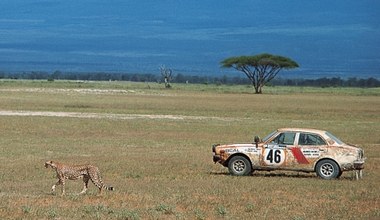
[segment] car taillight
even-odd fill
[[[213,145],[212,146],[212,152],[215,153],[215,148],[221,144],[215,144]]]

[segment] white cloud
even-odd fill
[[[207,28],[197,29],[175,30],[168,30],[167,28],[165,33],[159,33],[147,35],[142,38],[152,38],[174,40],[228,40],[232,38],[227,36],[251,35],[268,34],[291,35],[320,35],[346,33],[360,33],[374,31],[374,29],[365,25],[355,24],[353,25],[338,25],[316,26],[303,27],[289,26],[256,27],[243,27],[221,28]]]
[[[0,23],[14,24],[15,23],[32,24],[30,23],[34,24],[41,23],[45,22],[45,20],[39,19],[0,19]]]
[[[29,53],[40,53],[40,51],[34,50],[17,49],[9,48],[0,48],[0,53],[8,54],[13,53],[13,54],[16,53],[24,53],[22,54]]]
[[[320,26],[298,27],[274,27],[266,29],[260,30],[252,30],[253,33],[260,34],[260,33],[265,34],[277,34],[298,35],[321,35],[334,33],[351,32],[364,32],[373,30],[369,27],[364,25],[357,25],[353,24],[355,25],[334,25]]]

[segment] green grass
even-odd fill
[[[227,85],[205,84],[179,84],[173,83],[171,89],[165,89],[164,84],[154,83],[152,82],[144,83],[121,81],[101,82],[103,81],[79,81],[57,80],[53,82],[50,82],[46,80],[18,80],[0,79],[0,88],[10,88],[14,89],[18,88],[43,89],[87,89],[106,90],[104,89],[113,90],[126,90],[123,92],[128,92],[133,93],[137,92],[152,93],[161,93],[163,90],[165,94],[177,93],[175,92],[180,91],[181,93],[188,92],[195,92],[230,93],[254,94],[254,88],[249,85]],[[367,95],[376,96],[380,95],[380,88],[351,88],[343,87],[339,88],[329,87],[328,88],[314,87],[267,86],[263,88],[263,94],[280,94],[303,93],[312,93],[333,94],[366,96]]]
[[[380,219],[379,181],[380,157],[379,150],[380,110],[379,89],[266,87],[263,95],[254,95],[251,88],[245,86],[173,85],[173,89],[166,90],[162,84],[132,83],[123,82],[17,81],[2,80],[0,84],[0,111],[63,112],[98,113],[95,118],[72,117],[18,116],[0,116],[0,219],[228,219]],[[284,172],[256,172],[251,177],[235,177],[228,175],[226,169],[212,162],[211,145],[217,143],[250,142],[254,135],[262,136],[279,127],[307,127],[328,130],[347,142],[359,145],[364,148],[367,159],[364,180],[353,181],[350,173],[346,173],[337,181],[324,181],[311,174]],[[69,181],[66,185],[66,197],[50,194],[51,185],[56,182],[55,175],[51,169],[45,169],[42,164],[49,159],[70,163],[93,163],[101,169],[105,183],[113,185],[116,190],[99,196],[95,187],[91,182],[87,195],[77,195],[82,189],[81,181]],[[188,116],[184,119],[159,117],[132,117],[136,115],[159,115]],[[108,117],[114,114],[131,117]]]

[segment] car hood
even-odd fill
[[[336,147],[341,148],[351,151],[355,151],[362,150],[362,148],[352,145],[348,144],[341,144],[343,145],[339,145]]]

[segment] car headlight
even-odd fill
[[[358,159],[362,159],[364,156],[364,150],[360,149],[358,151]]]

